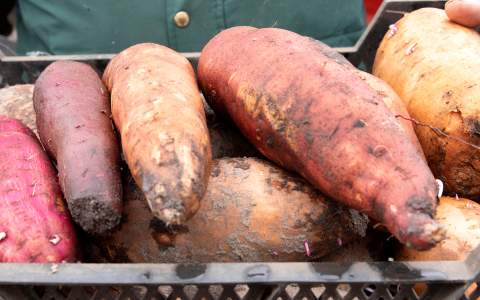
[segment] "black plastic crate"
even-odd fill
[[[359,262],[344,264],[323,262],[317,263],[242,263],[176,264],[0,264],[0,299],[189,299],[356,299],[360,300],[419,299],[480,299],[480,289],[475,282],[480,282],[480,246],[464,261],[404,262]],[[354,47],[338,48],[352,63],[371,70],[376,49],[389,25],[401,18],[404,13],[426,6],[443,8],[445,1],[411,1],[390,0],[384,2],[367,30]],[[94,66],[97,70],[102,71],[113,54],[95,54],[89,55],[22,57],[17,56],[3,57],[0,61],[0,86],[33,82],[44,68],[53,61],[67,59],[86,62]],[[198,60],[199,53],[184,53],[195,66]]]

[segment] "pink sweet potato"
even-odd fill
[[[119,167],[120,153],[110,117],[110,104],[108,94],[101,80],[95,71],[86,64],[70,61],[57,61],[46,68],[36,82],[34,92],[34,105],[39,136],[47,151],[56,160],[59,173],[60,184],[73,218],[86,232],[97,234],[102,234],[107,232],[118,224],[121,218],[122,202],[122,188]]]
[[[433,218],[437,202],[437,189],[434,178],[426,163],[391,111],[387,107],[376,91],[360,78],[349,64],[327,53],[319,42],[285,30],[272,28],[234,27],[221,32],[208,43],[202,51],[198,68],[199,80],[207,100],[214,110],[221,115],[229,115],[243,133],[265,156],[286,168],[297,172],[329,196],[363,212],[384,224],[400,241],[418,249],[429,249],[443,238],[443,232]]]
[[[76,236],[58,184],[56,174],[46,154],[33,133],[18,120],[0,116],[0,157],[2,158],[0,166],[0,235],[0,262],[51,262],[72,261],[76,260]]]

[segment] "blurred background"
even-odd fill
[[[17,0],[1,0],[0,4],[0,54],[5,55],[15,55],[16,44],[17,40],[17,30],[16,25],[17,15],[16,4]],[[365,8],[365,19],[366,23],[369,23],[382,2],[382,0],[363,0]],[[39,54],[38,53],[32,52],[31,55]]]

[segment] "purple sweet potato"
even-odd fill
[[[46,68],[36,82],[34,92],[34,104],[37,126],[40,138],[47,151],[56,161],[62,190],[73,218],[85,231],[95,234],[102,234],[107,232],[118,224],[121,218],[122,204],[122,187],[119,169],[120,153],[110,117],[110,105],[108,93],[97,73],[89,65],[71,61],[57,61]]]
[[[43,149],[32,131],[16,119],[0,116],[0,156],[3,160],[0,164],[0,233],[0,262],[50,262],[75,261],[77,241],[71,220],[62,197],[55,171]]]

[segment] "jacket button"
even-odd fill
[[[177,27],[182,28],[184,28],[188,26],[190,19],[188,13],[184,11],[180,11],[176,13],[174,17],[174,21]]]

